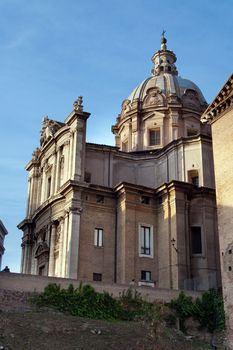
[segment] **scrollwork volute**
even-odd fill
[[[121,117],[123,117],[127,112],[131,110],[131,104],[130,100],[126,99],[127,100],[124,100],[122,104]]]
[[[40,144],[42,147],[52,138],[53,138],[55,133],[60,129],[61,125],[57,122],[48,118],[48,116],[47,116],[43,118],[43,123],[41,131]]]

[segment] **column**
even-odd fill
[[[24,249],[23,264],[23,269],[22,271],[25,275],[26,271],[26,267],[27,253],[27,244],[24,244]]]
[[[62,255],[61,273],[61,277],[67,277],[66,273],[66,269],[67,253],[67,236],[68,230],[69,218],[69,214],[67,210],[65,213],[64,219],[63,232],[62,238],[63,237]]]
[[[61,228],[60,233],[59,250],[58,266],[59,266],[58,272],[58,276],[61,277],[63,277],[62,271],[63,261],[63,251],[64,235],[64,217],[60,218],[60,224]]]
[[[55,149],[53,156],[54,156],[54,157],[52,176],[52,188],[51,190],[53,196],[56,192],[56,182],[57,166],[57,153]]]
[[[22,245],[21,260],[21,265],[20,272],[23,273],[24,273],[24,267],[25,253],[25,246],[23,243]]]
[[[25,244],[25,248],[24,261],[23,273],[28,274],[30,273],[29,269],[30,265],[30,247],[29,243],[26,242]]]
[[[71,177],[73,180],[76,176],[77,166],[77,164],[76,164],[78,160],[77,157],[80,157],[80,155],[77,149],[77,130],[75,130],[73,134],[72,151],[72,159],[71,157],[72,161],[71,160],[72,172]]]
[[[54,256],[55,241],[56,235],[56,225],[54,221],[52,224],[52,227],[50,241],[50,246],[49,259],[48,276],[54,276],[55,259]]]
[[[83,180],[84,174],[84,169],[85,149],[85,122],[81,119],[79,119],[74,133],[73,142],[73,160],[72,158],[73,166],[73,172],[72,176],[75,180],[79,181]]]
[[[28,182],[28,199],[27,212],[28,217],[31,213],[31,177],[29,177]]]
[[[67,277],[70,278],[77,279],[78,275],[78,269],[79,247],[80,225],[80,216],[81,210],[77,208],[70,208],[69,217],[68,235],[67,248],[67,267],[66,271],[67,273]]]
[[[57,157],[58,159],[57,158],[57,163],[56,180],[56,193],[59,189],[61,184],[61,161],[63,154],[63,145],[59,147],[58,155]]]
[[[72,175],[73,159],[73,137],[74,133],[72,132],[70,132],[70,137],[69,152],[69,178],[70,179]]]
[[[46,173],[45,175],[45,170],[43,167],[42,172],[42,176],[41,191],[41,203],[39,204],[42,204],[44,200],[45,196],[45,181]]]

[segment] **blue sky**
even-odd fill
[[[149,76],[152,67],[151,56],[159,49],[161,32],[165,28],[169,49],[177,54],[177,67],[180,75],[193,81],[199,86],[208,102],[212,100],[232,71],[233,54],[232,45],[233,23],[233,4],[231,0],[162,1],[152,0],[30,0],[0,0],[0,119],[0,217],[9,232],[5,244],[6,250],[3,261],[3,266],[8,265],[12,271],[19,271],[21,247],[21,233],[16,226],[25,216],[27,189],[27,174],[24,168],[31,157],[32,152],[39,144],[39,135],[42,119],[46,114],[52,119],[63,121],[72,109],[73,102],[79,95],[83,96],[85,110],[92,114],[88,122],[87,141],[96,143],[115,144],[110,128],[121,109],[121,103],[142,80]]]

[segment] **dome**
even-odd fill
[[[187,101],[187,94],[189,99],[196,99],[196,105],[199,110],[202,106],[206,106],[206,101],[202,93],[195,83],[189,80],[178,76],[178,72],[175,63],[177,59],[175,53],[172,51],[167,49],[167,40],[164,36],[164,31],[161,40],[161,49],[156,52],[152,57],[152,61],[154,64],[152,71],[152,76],[148,78],[135,88],[129,96],[127,100],[131,103],[136,100],[143,101],[148,92],[149,91],[156,90],[162,94],[163,94],[164,98],[169,100],[169,96],[173,96],[172,97],[174,101],[174,97],[179,101],[184,102],[185,98]]]
[[[151,71],[152,75],[140,83],[122,103],[121,112],[117,117],[116,124],[112,126],[112,131],[115,135],[116,142],[116,146],[125,152],[147,150],[163,148],[171,142],[179,138],[188,137],[192,137],[201,133],[208,134],[208,130],[203,128],[200,122],[200,117],[207,105],[206,101],[201,91],[196,84],[190,80],[180,77],[175,64],[176,60],[176,56],[174,52],[167,49],[167,40],[164,36],[164,31],[162,36],[160,49],[152,57],[153,67]]]
[[[132,103],[136,100],[143,101],[146,96],[149,89],[156,88],[160,90],[162,94],[163,94],[167,97],[171,95],[176,95],[180,100],[184,94],[189,90],[195,91],[200,101],[201,105],[206,105],[206,101],[201,91],[196,84],[189,80],[173,74],[167,73],[163,73],[163,74],[155,76],[150,77],[146,79],[133,90],[127,99]]]

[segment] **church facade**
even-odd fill
[[[219,255],[212,147],[210,127],[201,123],[200,118],[207,105],[199,88],[191,81],[180,77],[175,64],[176,56],[172,51],[168,50],[166,38],[162,35],[161,48],[152,57],[153,64],[152,75],[135,88],[127,99],[123,101],[121,111],[112,130],[115,135],[116,147],[85,142],[87,123],[90,114],[84,111],[81,96],[74,102],[73,109],[63,123],[44,117],[41,133],[40,147],[35,150],[26,168],[29,175],[27,216],[18,226],[23,231],[21,273],[54,276],[107,283],[113,283],[147,285],[152,287],[177,289],[181,288],[202,290],[219,285]]]

